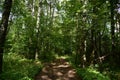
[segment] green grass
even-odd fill
[[[35,61],[27,59],[20,55],[13,53],[8,53],[10,54],[5,54],[4,57],[3,72],[1,76],[0,76],[2,79],[3,80],[33,80],[34,77],[38,72],[39,71],[41,70],[42,66],[40,61]]]

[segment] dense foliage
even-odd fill
[[[6,79],[9,78],[9,80],[16,80],[16,75],[18,79],[19,80],[27,80],[32,79],[36,72],[32,71],[31,70],[31,69],[38,70],[38,65],[34,65],[37,64],[33,61],[35,60],[46,61],[54,60],[56,56],[56,55],[61,56],[69,55],[71,63],[73,64],[78,72],[79,75],[83,77],[84,80],[92,80],[97,78],[101,78],[96,80],[118,80],[120,79],[119,70],[118,72],[120,66],[119,61],[120,63],[120,25],[119,0],[63,0],[13,0],[11,11],[9,19],[9,24],[7,30],[7,34],[5,39],[4,48],[3,69],[3,73],[1,75],[4,80],[8,80]],[[7,1],[5,0],[1,0],[0,3],[0,22],[2,22],[2,12],[4,12],[3,7],[4,1]],[[27,74],[31,72],[33,72],[33,74]],[[24,69],[21,72],[20,69]],[[92,76],[95,75],[95,77]],[[1,31],[1,26],[0,29]],[[1,37],[1,32],[0,35]]]
[[[24,58],[24,56],[21,56],[17,54],[13,53],[9,53],[9,54],[4,55],[4,59],[3,70],[4,71],[2,75],[0,76],[1,78],[1,80],[17,80],[15,79],[20,80],[33,80],[35,75],[37,74],[35,73],[37,73],[41,70],[42,66],[40,61],[35,61]]]

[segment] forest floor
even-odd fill
[[[75,70],[69,63],[70,62],[68,62],[64,59],[56,59],[56,60],[50,63],[45,63],[43,68],[42,71],[41,71],[35,76],[35,80],[82,80],[77,74]]]

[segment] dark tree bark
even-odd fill
[[[114,24],[115,26],[114,15],[114,1],[112,0],[110,0],[111,8],[111,33],[112,45],[112,53],[114,53],[115,43],[114,42],[115,34],[114,29],[115,31],[115,27]]]
[[[4,4],[3,7],[4,5],[3,10],[2,19],[0,25],[0,75],[2,73],[2,69],[3,57],[4,46],[5,40],[7,33],[8,23],[10,12],[12,5],[12,0],[5,0]]]
[[[96,56],[96,30],[95,29],[97,25],[97,18],[95,17],[93,17],[92,22],[91,30],[90,35],[91,33],[90,40],[90,45],[89,54],[87,58],[87,63],[88,61],[87,65],[90,66],[88,65],[93,65],[94,64],[94,60]],[[97,13],[96,14],[97,10],[97,6],[93,6],[93,12],[95,16]],[[92,4],[94,4],[93,2]]]

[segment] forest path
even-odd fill
[[[42,71],[35,76],[35,80],[82,80],[77,74],[75,70],[75,68],[74,70],[72,66],[70,66],[70,64],[64,59],[59,59],[55,60],[55,61],[51,63],[46,63],[44,66],[46,67],[43,67]]]

